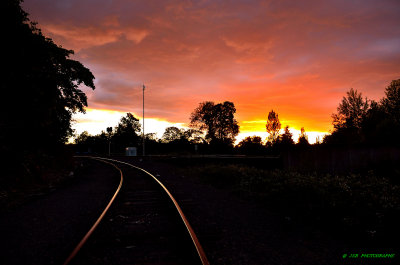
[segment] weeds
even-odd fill
[[[307,222],[312,225],[316,224],[331,229],[335,232],[339,231],[357,233],[375,237],[380,236],[384,237],[400,233],[397,224],[400,220],[400,186],[392,183],[384,177],[375,175],[373,171],[363,174],[334,175],[311,173],[302,173],[279,170],[264,170],[242,165],[206,165],[190,169],[190,174],[195,176],[201,180],[218,188],[231,190],[261,202],[270,209],[301,222]]]

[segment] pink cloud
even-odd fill
[[[392,79],[400,78],[400,20],[398,15],[400,7],[397,1],[337,1],[331,2],[309,1],[125,1],[93,1],[85,0],[75,1],[26,0],[24,5],[34,21],[39,21],[39,26],[60,45],[77,50],[75,57],[89,67],[96,76],[97,90],[89,93],[89,106],[94,107],[121,110],[133,110],[140,113],[141,87],[142,82],[149,86],[146,92],[146,106],[150,117],[166,119],[172,122],[187,122],[191,111],[202,101],[209,100],[219,101],[232,100],[237,107],[238,120],[262,120],[272,108],[278,110],[280,115],[297,126],[301,124],[315,130],[326,131],[331,128],[331,115],[346,91],[352,87],[361,91],[370,98],[377,99],[383,96],[383,90]]]

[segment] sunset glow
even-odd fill
[[[145,1],[25,0],[23,5],[33,21],[38,21],[43,33],[65,48],[75,50],[74,59],[79,60],[92,71],[96,78],[96,91],[87,90],[89,108],[86,115],[77,115],[74,127],[78,133],[84,130],[94,134],[118,123],[118,119],[127,111],[142,119],[142,82],[146,85],[145,98],[146,133],[157,132],[160,138],[164,129],[169,126],[187,126],[191,112],[203,101],[231,101],[235,103],[241,133],[237,139],[247,136],[258,135],[266,138],[265,126],[268,113],[272,108],[278,113],[283,127],[289,125],[295,136],[303,126],[311,142],[331,130],[331,115],[346,92],[352,87],[360,91],[370,99],[379,100],[384,94],[384,89],[392,80],[400,78],[400,5],[397,1]]]
[[[108,110],[92,109],[88,108],[85,114],[79,113],[74,116],[75,121],[73,126],[75,130],[75,134],[79,134],[85,131],[93,135],[97,134],[102,131],[106,131],[106,127],[113,127],[117,126],[121,118],[126,115],[126,112]],[[147,133],[151,132],[156,133],[158,138],[161,138],[164,132],[166,127],[174,126],[180,128],[184,128],[183,124],[179,123],[172,123],[162,120],[154,118],[145,119],[145,132]],[[143,125],[142,118],[140,120],[141,127]],[[136,118],[140,116],[133,113]]]

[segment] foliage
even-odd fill
[[[265,146],[263,145],[261,137],[257,136],[249,136],[247,137],[238,143],[237,148],[239,151],[240,152],[246,154],[262,154],[265,150]]]
[[[284,133],[280,135],[279,136],[276,142],[276,145],[280,147],[282,149],[287,149],[292,146],[294,145],[293,134],[290,132],[289,127],[290,126],[286,126],[284,130]]]
[[[79,62],[68,58],[73,54],[73,50],[67,50],[57,45],[50,39],[45,37],[35,23],[30,22],[27,14],[20,8],[20,1],[7,0],[2,2],[3,35],[8,37],[2,42],[3,50],[3,62],[7,67],[3,69],[3,76],[1,84],[2,98],[13,99],[18,99],[18,109],[11,112],[2,109],[1,123],[7,125],[7,130],[3,130],[1,138],[18,138],[18,142],[23,140],[25,146],[29,145],[33,148],[50,148],[56,144],[63,144],[72,133],[71,124],[71,115],[77,111],[84,112],[84,107],[88,105],[86,96],[80,88],[81,84],[94,89],[93,74]],[[3,104],[2,108],[8,108],[8,104]],[[24,115],[21,121],[21,114]]]
[[[386,97],[381,100],[381,104],[387,115],[388,115],[393,118],[395,122],[400,123],[400,79],[396,79],[398,80],[393,80],[389,86],[385,89],[385,95]]]
[[[167,127],[161,139],[162,142],[167,143],[171,143],[175,142],[186,143],[188,144],[191,143],[195,144],[204,142],[204,140],[202,137],[202,133],[200,130],[192,129],[187,129],[187,130],[180,128],[175,127],[171,126],[173,127]]]
[[[305,131],[304,127],[302,127],[301,130],[300,136],[299,136],[297,145],[301,147],[306,147],[310,145],[308,139],[308,137]]]
[[[361,127],[361,123],[363,118],[366,114],[369,108],[369,104],[368,99],[363,99],[362,94],[352,88],[346,94],[348,95],[343,98],[341,102],[337,108],[337,114],[332,114],[334,129],[351,128],[355,128],[359,129]]]
[[[266,125],[266,129],[267,133],[269,133],[268,141],[272,143],[275,143],[278,138],[281,127],[281,124],[279,120],[278,115],[274,110],[271,110],[268,115],[268,120]]]
[[[77,136],[74,140],[75,143],[78,144],[83,144],[87,142],[90,136],[88,132],[87,131],[83,131],[82,133]]]
[[[190,143],[195,144],[202,144],[206,143],[205,139],[203,137],[203,133],[201,130],[193,129],[188,129],[184,131],[184,138],[188,140]]]
[[[261,137],[257,136],[248,136],[240,142],[239,142],[238,146],[239,148],[243,147],[247,145],[262,145],[262,141]]]
[[[115,134],[125,134],[136,135],[141,132],[141,124],[140,124],[138,119],[132,114],[131,113],[127,113],[126,116],[122,117],[118,125],[115,129]]]
[[[71,119],[73,113],[82,112],[87,105],[87,99],[85,93],[80,89],[84,86],[94,89],[94,75],[79,62],[69,58],[74,53],[55,44],[51,39],[44,36],[36,24],[30,21],[26,12],[22,10],[20,0],[5,0],[0,3],[2,14],[0,18],[3,26],[1,47],[3,52],[2,57],[2,79],[0,85],[3,101],[0,105],[0,129],[1,153],[7,153],[9,161],[4,164],[22,171],[16,174],[35,175],[40,175],[41,170],[49,166],[53,158],[65,150],[63,145],[72,134]]]
[[[93,136],[89,135],[87,131],[82,132],[81,134],[75,137],[74,142],[75,142],[77,151],[82,152],[90,152],[108,154],[108,149],[111,144],[112,152],[123,153],[126,147],[131,146],[137,146],[141,143],[141,138],[139,135],[141,131],[141,125],[139,122],[139,120],[130,113],[128,113],[121,118],[118,125],[114,129],[111,127],[107,127],[106,132],[104,131],[97,135]],[[156,136],[153,134],[146,134],[146,139],[152,140]]]
[[[119,123],[114,129],[114,133],[111,140],[114,144],[115,149],[119,152],[124,152],[125,148],[129,146],[138,146],[141,139],[140,135],[141,129],[141,125],[136,117],[131,113],[127,113],[124,117],[121,118]]]
[[[400,146],[400,140],[398,136],[400,133],[400,79],[392,81],[385,91],[385,97],[381,99],[379,103],[374,101],[370,101],[362,98],[362,94],[353,89],[350,90],[339,105],[337,114],[333,114],[333,124],[335,129],[331,135],[327,135],[324,139],[324,143],[339,145],[393,145]]]
[[[381,105],[374,101],[371,101],[370,107],[366,114],[363,118],[361,125],[361,133],[364,141],[371,143],[380,143],[386,137],[384,137],[390,129],[390,125],[386,123],[382,123],[387,119],[387,115]]]
[[[151,141],[157,141],[157,134],[155,133],[148,133],[146,134],[145,135],[145,139]]]
[[[264,202],[269,208],[278,211],[282,214],[298,221],[304,221],[322,225],[329,229],[337,229],[333,231],[351,231],[365,236],[371,231],[376,231],[377,235],[389,236],[395,231],[399,232],[397,225],[400,214],[400,200],[398,195],[400,191],[400,186],[395,184],[371,171],[365,174],[330,175],[326,174],[292,172],[280,170],[264,170],[242,165],[207,165],[188,169],[187,173],[195,176],[205,182],[220,188],[228,189]]]
[[[162,137],[162,141],[168,143],[170,142],[179,140],[185,137],[185,130],[173,126],[171,127],[167,127]]]
[[[208,101],[200,103],[198,107],[191,113],[190,121],[190,125],[195,128],[206,131],[206,140],[211,143],[221,143],[229,145],[232,145],[235,139],[239,132],[239,127],[238,123],[234,117],[236,110],[234,103],[227,101],[223,103],[215,104],[212,102]]]
[[[141,126],[138,119],[128,112],[124,117],[121,117],[119,124],[115,128],[109,127],[104,131],[97,135],[91,135],[86,131],[75,137],[75,151],[82,153],[88,153],[107,154],[110,147],[110,154],[123,154],[127,146],[142,147],[142,139],[140,134],[141,130]],[[198,149],[203,146],[204,139],[201,136],[201,131],[193,129],[181,129],[174,127],[168,127],[165,132],[162,139],[158,139],[156,133],[147,133],[145,136],[146,154],[151,154],[192,153],[196,151],[193,145],[197,144]],[[138,153],[141,154],[141,148],[138,148]]]
[[[324,136],[324,143],[331,144],[346,145],[350,145],[354,144],[359,143],[361,139],[360,135],[362,122],[368,111],[370,104],[368,100],[363,98],[361,93],[360,93],[352,88],[346,93],[346,97],[343,97],[337,108],[337,113],[333,114],[332,115],[334,130],[332,134]]]
[[[108,147],[110,140],[109,135],[105,132],[103,131],[99,134],[94,136],[90,135],[86,130],[79,135],[75,137],[74,142],[76,146],[76,151],[80,152],[81,153],[104,153],[104,154],[108,153]]]
[[[110,138],[111,138],[113,131],[112,127],[107,127],[106,131],[109,139]]]

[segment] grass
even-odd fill
[[[3,181],[2,185],[0,185],[0,213],[5,212],[49,193],[75,180],[77,175],[84,170],[83,165],[77,162],[67,161],[63,159],[64,165],[58,165],[50,164],[49,167],[42,170],[38,173],[29,175],[25,171],[25,175],[19,171],[15,170],[11,176],[13,181]]]
[[[257,200],[270,209],[300,223],[319,226],[335,233],[350,234],[360,239],[367,238],[377,241],[381,241],[399,234],[398,224],[400,220],[400,186],[393,183],[383,176],[376,175],[373,171],[363,174],[332,175],[330,174],[302,173],[279,170],[264,170],[242,165],[206,165],[184,169],[190,174],[209,184],[221,189],[227,189],[246,198]]]

